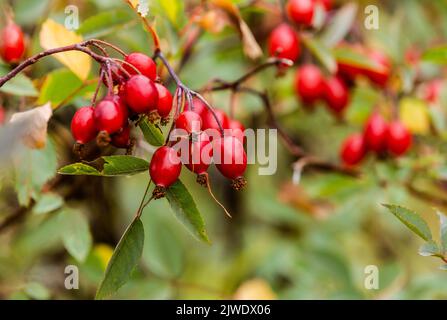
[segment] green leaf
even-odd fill
[[[159,128],[157,128],[154,124],[150,123],[147,119],[143,119],[139,124],[140,128],[142,131],[145,138],[148,143],[154,146],[162,146],[164,143],[164,138],[162,133]]]
[[[77,210],[67,208],[62,210],[59,214],[61,237],[66,250],[79,262],[84,262],[90,251],[92,244],[92,239],[88,222],[85,216]]]
[[[102,281],[96,294],[96,299],[103,299],[113,294],[123,285],[127,282],[130,277],[132,272],[137,265],[142,253],[144,242],[144,230],[143,225],[140,219],[136,218],[129,226],[120,240],[108,265]]]
[[[23,74],[19,74],[10,80],[6,83],[0,88],[0,92],[19,96],[34,97],[38,96],[38,93],[32,82],[28,77]],[[8,73],[9,69],[2,65],[0,67],[0,77]]]
[[[133,15],[129,11],[125,10],[114,10],[112,11],[108,11],[97,14],[88,18],[82,23],[77,31],[78,34],[82,34],[85,39],[103,37],[112,33],[121,28],[128,23],[133,20]]]
[[[447,218],[443,213],[438,211],[437,213],[438,213],[440,220],[440,240],[442,253],[444,256],[447,252]]]
[[[185,21],[184,16],[185,18],[184,11],[184,1],[178,0],[158,0],[158,3],[162,11],[162,12],[174,26],[178,28],[182,26],[183,22]]]
[[[383,204],[384,207],[388,208],[391,213],[393,214],[412,231],[423,239],[427,241],[432,241],[432,235],[430,230],[427,224],[419,215],[414,212],[410,210],[400,206],[394,205]]]
[[[330,49],[323,44],[317,39],[310,37],[302,37],[302,40],[305,45],[320,62],[330,73],[335,73],[337,69],[337,64],[335,59]]]
[[[37,201],[33,208],[33,213],[36,214],[44,214],[59,209],[64,204],[64,200],[61,196],[57,194],[52,192],[48,192],[41,195],[39,199]]]
[[[149,167],[149,163],[143,159],[131,156],[116,155],[114,156],[103,156],[88,164],[84,163],[76,163],[62,167],[58,172],[59,174],[68,175],[87,175],[111,177],[114,176],[125,176],[132,175],[147,171]]]
[[[362,53],[357,52],[351,48],[346,46],[341,46],[333,49],[333,53],[337,62],[361,68],[367,70],[380,70],[382,67],[365,55],[361,54]]]
[[[167,191],[166,196],[177,218],[187,229],[194,237],[205,242],[210,243],[209,239],[206,232],[204,222],[190,193],[189,192],[180,180],[179,180],[168,188]]]
[[[333,47],[334,46],[344,39],[351,29],[353,24],[354,24],[356,15],[358,10],[358,5],[354,3],[348,3],[338,10],[336,12],[334,16],[326,27],[325,32],[322,34],[321,39],[322,42],[329,47]]]
[[[436,47],[427,50],[422,56],[422,60],[429,62],[440,64],[446,64],[447,62],[447,45],[444,45]]]
[[[420,247],[418,253],[422,256],[439,256],[441,255],[439,246],[433,241],[428,241]]]
[[[43,285],[37,282],[30,282],[25,285],[24,291],[27,295],[33,299],[40,300],[45,300],[49,299],[51,295],[48,289]]]

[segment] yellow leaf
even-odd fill
[[[113,248],[106,244],[96,244],[93,250],[93,254],[98,257],[101,262],[103,269],[105,270],[113,254]]]
[[[57,23],[50,19],[48,19],[43,23],[40,35],[40,45],[46,50],[78,43],[83,41],[82,36],[78,35],[75,32],[67,30],[64,26]],[[91,66],[91,58],[85,53],[75,51],[71,51],[57,54],[53,56],[66,66],[82,80],[86,80],[90,72]]]
[[[427,104],[422,100],[417,99],[413,98],[405,98],[400,101],[399,113],[400,119],[408,128],[412,133],[419,134],[427,134],[430,129],[430,121]]]

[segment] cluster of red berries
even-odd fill
[[[0,55],[4,62],[9,63],[16,63],[20,61],[24,55],[25,51],[25,44],[24,35],[21,28],[11,19],[8,19],[6,26],[0,31]]]
[[[369,151],[373,152],[382,157],[387,153],[396,157],[404,155],[410,148],[412,143],[412,135],[406,126],[398,120],[388,123],[385,120],[379,113],[373,113],[366,123],[362,134],[357,133],[350,136],[345,140],[341,148],[340,156],[344,164],[348,166],[355,166],[361,162]]]
[[[243,146],[245,127],[238,121],[230,118],[221,110],[211,111],[199,98],[194,98],[192,107],[186,102],[185,109],[175,120],[175,128],[182,130],[188,134],[172,146],[164,146],[157,149],[152,158],[150,165],[150,175],[156,186],[154,193],[155,198],[163,197],[166,189],[177,180],[181,172],[182,164],[189,170],[197,175],[197,181],[203,185],[208,185],[208,179],[207,170],[213,161],[220,173],[227,178],[232,180],[232,186],[238,191],[245,186],[246,182],[243,176],[247,166],[247,156]],[[181,150],[187,150],[187,155],[182,157]]]
[[[101,137],[106,139],[118,148],[128,148],[131,142],[129,120],[138,118],[138,115],[148,115],[152,120],[159,119],[163,122],[167,120],[171,111],[173,98],[168,89],[161,84],[156,82],[157,78],[157,71],[155,62],[149,57],[141,53],[131,53],[125,57],[125,62],[120,66],[115,65],[112,69],[113,85],[119,88],[117,93],[110,93],[102,100],[94,106],[81,107],[72,118],[71,128],[73,136],[78,144],[85,144],[99,137],[97,133],[102,133]]]

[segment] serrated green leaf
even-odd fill
[[[320,62],[330,73],[335,73],[337,69],[337,64],[335,59],[330,49],[325,45],[321,43],[318,39],[310,37],[302,37],[302,40],[305,45]]]
[[[131,21],[134,17],[128,11],[124,10],[115,10],[111,11],[108,11],[97,14],[88,18],[82,23],[77,31],[78,34],[82,34],[85,39],[104,37],[104,36],[112,33]]]
[[[143,225],[140,219],[136,218],[129,226],[120,240],[110,260],[103,278],[96,294],[96,299],[103,299],[113,294],[123,285],[127,282],[130,277],[132,272],[137,265],[142,253],[144,242],[144,230]]]
[[[48,192],[41,195],[41,196],[37,201],[33,208],[33,213],[36,214],[44,214],[58,209],[62,206],[64,202],[63,198],[59,195],[55,193],[52,192]]]
[[[326,27],[325,32],[322,34],[321,39],[322,42],[329,47],[333,47],[334,46],[344,39],[351,29],[355,19],[358,9],[358,5],[354,3],[348,3],[338,10],[336,12],[334,16]]]
[[[194,237],[205,242],[210,243],[207,233],[205,229],[205,225],[202,217],[199,212],[195,203],[191,195],[187,189],[179,179],[178,181],[171,186],[167,189],[166,196],[177,218],[186,228]]]
[[[162,146],[164,143],[164,138],[162,133],[154,124],[150,123],[147,119],[142,119],[144,120],[140,121],[139,126],[142,131],[146,141],[150,144],[154,146]]]
[[[440,220],[440,240],[441,248],[443,255],[447,254],[447,218],[443,213],[438,211],[437,213],[438,213]]]
[[[422,60],[429,62],[440,64],[446,64],[447,62],[447,45],[444,45],[440,46],[428,49],[422,56]]]
[[[403,207],[395,205],[383,204],[384,207],[388,208],[391,213],[393,214],[403,223],[411,230],[423,239],[427,241],[432,241],[432,235],[430,230],[427,224],[419,215],[412,211]]]
[[[422,256],[437,256],[441,255],[439,246],[433,241],[428,241],[420,247],[418,253]]]

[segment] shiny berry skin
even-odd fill
[[[369,53],[368,57],[377,64],[377,65],[381,67],[377,70],[366,70],[362,73],[374,83],[379,86],[382,87],[386,86],[391,74],[391,61],[386,55],[379,51],[374,50]]]
[[[348,89],[346,85],[341,78],[337,77],[331,77],[325,81],[325,92],[324,97],[326,102],[328,106],[333,112],[337,114],[341,114],[345,110],[348,105],[349,101],[349,94]]]
[[[204,114],[208,112],[207,106],[199,99],[197,98],[193,98],[193,102],[194,110],[191,109],[187,100],[185,103],[185,105],[184,110],[186,111],[190,110],[193,111],[198,114],[202,117]]]
[[[97,133],[94,117],[94,107],[83,107],[78,109],[72,118],[71,127],[72,134],[76,142],[81,144],[85,144],[91,141],[96,137]]]
[[[289,18],[295,23],[301,25],[310,26],[312,23],[314,14],[315,4],[315,0],[289,0],[286,6],[286,10]]]
[[[121,111],[123,114],[123,121],[122,126],[123,128],[127,126],[128,124],[129,111],[125,103],[122,98],[118,95],[114,95],[104,98],[104,100],[110,99],[108,100],[110,100],[117,104],[121,110]]]
[[[243,176],[247,166],[247,156],[245,152],[244,148],[241,142],[236,137],[232,136],[225,136],[220,138],[213,140],[213,156],[214,162],[217,168],[222,175],[229,179],[235,180],[236,179]]]
[[[366,149],[363,135],[359,134],[354,134],[346,138],[341,147],[340,156],[343,163],[348,166],[354,166],[358,164],[362,161],[366,154]]]
[[[368,149],[377,153],[380,153],[384,151],[386,147],[387,133],[388,129],[388,125],[383,117],[379,113],[374,113],[368,120],[365,126],[364,131],[364,137],[366,146]]]
[[[196,133],[200,131],[202,127],[202,121],[200,116],[196,113],[192,111],[183,111],[178,117],[176,121],[175,120],[175,125],[177,129],[182,129],[188,132],[188,134],[194,132]]]
[[[13,22],[8,22],[5,28],[1,30],[0,35],[0,55],[6,63],[14,63],[19,61],[23,57],[25,50],[25,45],[23,32],[19,26]]]
[[[220,128],[216,120],[216,119],[211,111],[207,111],[202,117],[202,128],[203,130],[212,129],[218,131],[220,130]],[[214,112],[221,125],[224,130],[229,128],[229,119],[225,112],[219,109],[215,109]]]
[[[295,86],[296,92],[300,98],[303,103],[307,104],[311,104],[315,103],[319,99],[324,97],[325,85],[323,76],[319,68],[312,64],[308,64],[302,66],[297,70],[295,78]]]
[[[172,109],[173,99],[172,95],[171,94],[167,88],[161,84],[157,83],[155,83],[155,84],[158,94],[159,100],[158,98],[157,111],[161,118],[165,118],[168,117]]]
[[[150,162],[149,171],[151,178],[158,187],[162,187],[167,188],[173,184],[178,178],[181,172],[182,165],[179,157],[177,153],[173,148],[166,146],[162,146],[156,150]]]
[[[136,52],[138,53],[132,53],[126,56],[125,61],[129,63],[139,70],[141,74],[147,77],[153,81],[155,81],[157,77],[157,73],[156,66],[155,62],[148,56],[144,54]],[[135,69],[128,65],[124,64],[123,66],[126,71],[131,75],[137,74]]]
[[[297,60],[300,54],[300,46],[299,42],[298,37],[292,27],[287,24],[283,23],[275,28],[271,33],[269,39],[269,52],[270,56],[275,57],[288,59],[294,62]]]
[[[120,94],[123,98],[129,108],[135,112],[141,114],[148,113],[151,111],[156,109],[158,104],[158,92],[154,82],[145,76],[141,75],[133,75],[122,87],[122,91]]]
[[[94,118],[96,126],[97,131],[105,131],[109,134],[113,134],[123,128],[123,124],[126,119],[122,109],[119,104],[115,103],[111,98],[107,99],[107,98],[97,104],[94,110]]]
[[[390,153],[395,156],[400,156],[404,154],[408,151],[412,144],[412,136],[409,130],[405,127],[403,123],[399,121],[395,121],[390,123],[388,128],[387,143],[387,148]]]
[[[131,131],[129,126],[127,126],[120,131],[116,133],[112,136],[112,142],[111,140],[112,145],[116,147],[117,148],[127,148],[130,144],[130,131]]]
[[[242,123],[237,120],[233,119],[230,119],[229,122],[229,129],[231,129],[231,135],[235,137],[241,142],[243,143],[245,140],[244,131],[245,133],[245,128]]]
[[[189,141],[189,158],[185,165],[189,170],[197,174],[202,174],[206,172],[208,168],[212,161],[213,149],[210,144],[210,140],[207,134],[203,131],[198,134]]]

